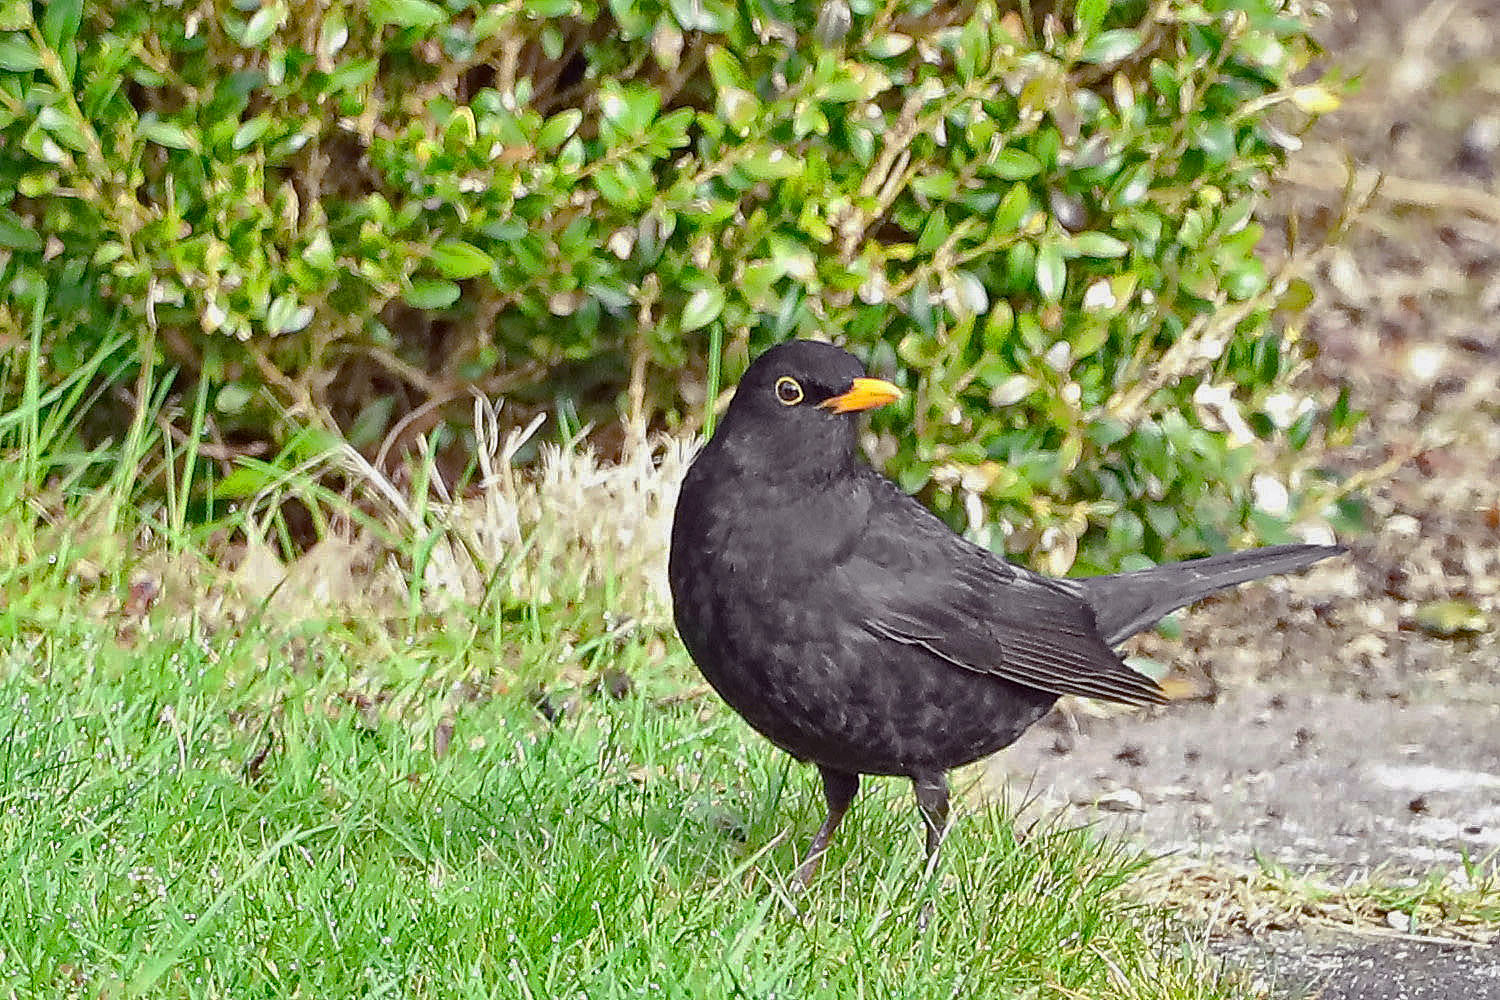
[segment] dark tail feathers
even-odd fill
[[[1164,565],[1128,573],[1077,579],[1094,611],[1101,636],[1112,646],[1156,623],[1168,613],[1188,605],[1212,593],[1269,575],[1298,571],[1318,561],[1348,551],[1341,545],[1290,544],[1266,547]]]

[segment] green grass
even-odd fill
[[[194,527],[186,507],[202,494],[192,445],[175,450],[155,429],[168,386],[139,373],[135,398],[150,401],[117,441],[85,447],[78,425],[94,383],[87,373],[54,397],[40,395],[35,371],[0,363],[0,383],[24,386],[0,416],[0,997],[471,997],[528,998],[1013,997],[1227,998],[1247,995],[1159,912],[1122,892],[1141,861],[1079,829],[1036,828],[1018,842],[1002,809],[963,810],[936,871],[925,868],[915,811],[905,782],[870,782],[810,893],[794,895],[788,880],[823,808],[814,776],[764,743],[710,696],[685,697],[697,678],[673,635],[620,621],[640,582],[591,570],[561,579],[492,574],[481,611],[433,616],[415,598],[380,621],[296,621],[283,607],[231,614],[200,540],[234,533],[247,511]],[[149,614],[132,589],[145,566],[165,590]],[[595,681],[608,668],[633,680],[624,698],[603,694]],[[516,557],[540,567],[574,565],[526,544]],[[418,581],[426,528],[399,557]],[[92,372],[117,364],[118,337],[90,363]],[[536,707],[539,686],[563,713],[550,722]],[[199,439],[206,405],[201,393],[187,403]],[[529,594],[500,592],[510,579],[531,579]],[[141,483],[169,484],[162,502]]]
[[[998,808],[963,816],[935,876],[925,873],[907,786],[878,782],[856,808],[812,892],[796,900],[787,881],[821,808],[814,776],[769,748],[711,700],[663,698],[681,688],[685,659],[647,634],[596,652],[588,669],[606,661],[637,678],[622,700],[580,685],[572,712],[551,724],[535,709],[525,676],[556,669],[557,645],[518,635],[524,657],[514,691],[488,694],[493,671],[441,632],[372,660],[334,632],[274,640],[264,632],[121,643],[110,629],[81,628],[37,634],[12,618],[0,621],[0,988],[7,996],[812,997],[1092,996],[1223,997],[1239,995],[1190,956],[1160,917],[1133,906],[1117,891],[1137,862],[1078,830],[1039,830],[1019,844]],[[352,686],[384,677],[390,698],[357,705]],[[447,753],[436,755],[431,737],[445,718],[453,725]],[[450,683],[463,678],[485,695],[454,699]]]

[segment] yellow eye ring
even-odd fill
[[[803,401],[804,397],[803,389],[795,379],[789,376],[781,376],[775,384],[775,392],[778,399],[783,405],[790,406],[796,405]]]

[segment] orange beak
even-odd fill
[[[903,394],[902,390],[889,382],[876,378],[863,377],[854,379],[851,388],[843,394],[832,397],[819,404],[821,408],[829,409],[837,413],[847,413],[867,410],[884,406],[901,398]]]

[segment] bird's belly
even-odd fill
[[[870,774],[911,774],[949,769],[978,759],[1009,744],[1051,707],[1055,696],[954,666],[925,651],[874,636],[848,616],[847,609],[822,598],[816,585],[754,586],[742,578],[731,588],[710,588],[736,594],[735,602],[719,600],[710,591],[697,606],[704,620],[685,622],[679,608],[679,627],[701,672],[728,704],[771,741],[797,757],[842,770]]]

